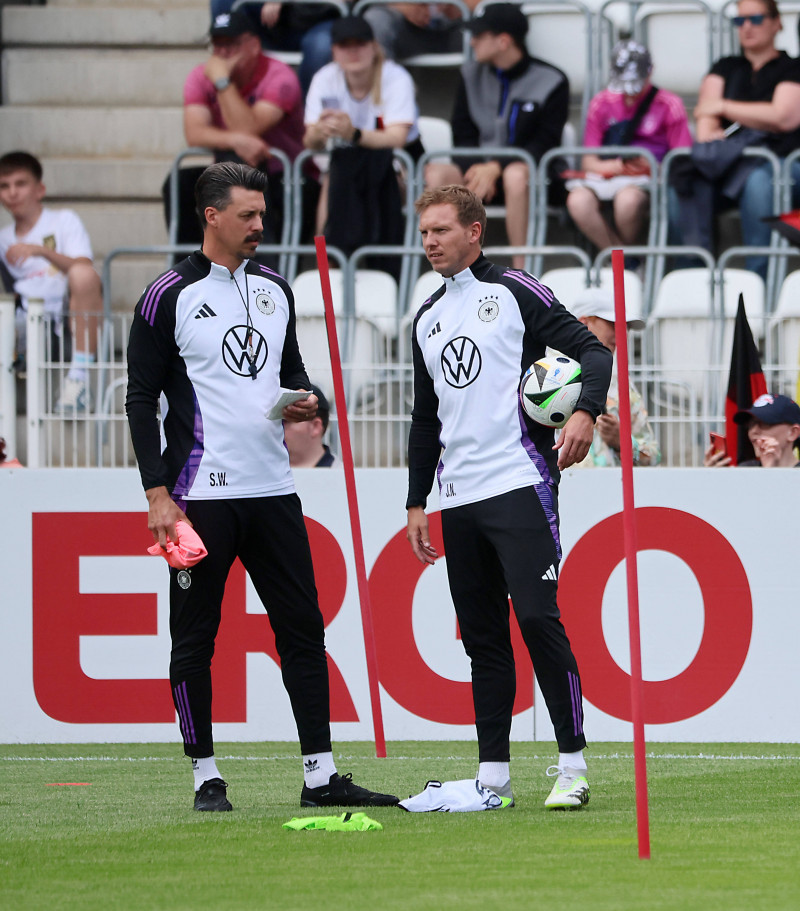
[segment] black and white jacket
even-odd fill
[[[413,325],[414,402],[409,440],[409,489],[407,507],[424,506],[436,475],[439,484],[441,508],[465,505],[530,485],[542,487],[541,493],[550,499],[559,480],[553,430],[529,420],[519,401],[519,387],[523,374],[551,346],[582,363],[582,389],[576,408],[597,417],[604,407],[611,376],[612,356],[599,340],[556,299],[552,291],[528,273],[495,265],[481,255],[469,268],[452,277],[420,308]]]
[[[295,330],[294,300],[288,284],[278,274],[254,261],[246,261],[232,274],[197,251],[150,284],[136,306],[129,339],[126,411],[144,488],[166,485],[175,499],[229,499],[290,493],[295,490],[280,420],[267,420],[266,415],[277,399],[281,388],[308,388],[309,382],[299,351]],[[157,416],[158,402],[163,392],[162,415],[166,447],[162,450]],[[251,346],[246,341],[252,329]]]

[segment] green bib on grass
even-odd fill
[[[340,816],[296,817],[283,824],[283,828],[292,829],[297,831],[319,829],[331,831],[363,831],[382,830],[383,826],[378,822],[372,819],[362,812],[345,812]]]

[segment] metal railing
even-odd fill
[[[17,452],[16,389],[16,377],[14,364],[15,342],[15,296],[11,294],[0,294],[0,436],[6,440],[6,453],[9,460],[16,457]]]
[[[76,418],[64,418],[55,410],[60,385],[70,366],[52,347],[52,318],[34,301],[27,314],[27,368],[24,417],[16,419],[15,378],[11,365],[14,312],[12,300],[0,301],[0,432],[9,442],[9,456],[18,455],[30,467],[132,467],[135,462],[128,435],[124,404],[127,365],[124,346],[133,312],[114,312],[109,308],[114,280],[113,264],[124,257],[151,254],[168,256],[191,252],[192,246],[169,245],[116,249],[105,260],[103,276],[106,307],[98,345],[98,361],[88,369],[96,404],[91,412]],[[337,318],[356,463],[369,468],[405,465],[405,442],[410,419],[412,375],[407,338],[413,316],[409,309],[413,288],[398,296],[394,320],[380,322],[357,306],[356,288],[365,258],[376,252],[417,261],[424,255],[420,247],[362,247],[350,257],[329,247],[330,265],[342,271],[341,316]],[[722,343],[723,319],[721,290],[734,258],[753,252],[750,248],[734,248],[715,262],[705,250],[656,246],[628,247],[625,254],[644,257],[693,253],[704,263],[708,280],[709,311],[705,319],[714,340],[695,367],[695,380],[683,378],[681,367],[660,355],[657,344],[660,322],[653,318],[645,331],[632,335],[630,373],[647,402],[651,421],[664,453],[664,465],[700,465],[708,429],[719,429],[724,419],[724,394],[731,361]],[[589,282],[598,283],[611,251],[601,251],[593,263],[576,247],[487,247],[486,254],[496,262],[519,253],[560,263],[570,254]],[[797,365],[779,360],[773,337],[780,327],[753,324],[754,334],[764,340],[766,357],[762,360],[770,388],[793,394],[788,385],[797,374]],[[330,367],[327,350],[307,347],[306,364],[312,380]],[[291,245],[285,248],[262,247],[258,253],[313,256],[314,247]],[[766,256],[799,256],[800,251],[768,248]],[[330,435],[336,448],[336,418],[332,415]],[[297,319],[303,353],[303,319]],[[695,396],[698,375],[704,394]],[[322,311],[312,319],[322,320]]]
[[[663,244],[667,244],[669,224],[669,194],[671,171],[676,161],[682,158],[691,158],[691,148],[679,148],[670,150],[661,162],[660,184],[661,188],[657,242]],[[761,159],[772,168],[772,211],[777,214],[780,210],[781,199],[785,196],[783,187],[784,175],[781,160],[767,147],[754,146],[745,148],[741,153],[745,158]],[[777,291],[778,279],[778,262],[771,258],[769,262],[766,282],[768,299],[772,299]],[[663,261],[660,261],[656,269],[655,282],[658,282],[663,274]],[[769,249],[780,247],[779,240],[776,234]],[[751,248],[752,252],[756,252],[756,248]]]

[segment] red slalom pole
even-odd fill
[[[622,249],[614,249],[612,253],[615,307],[615,338],[616,342],[620,432],[620,456],[622,472],[624,548],[626,563],[630,652],[631,658],[631,702],[633,727],[639,859],[650,859],[650,843],[646,757],[644,726],[643,694],[637,564],[638,548],[634,500],[632,435],[624,281],[624,257]]]
[[[376,756],[381,759],[387,756],[380,699],[377,657],[372,616],[371,601],[368,588],[354,470],[354,465],[346,406],[340,353],[333,306],[328,259],[325,238],[321,236],[315,236],[316,254],[320,278],[330,353],[341,453],[344,471],[363,630],[372,713]]]

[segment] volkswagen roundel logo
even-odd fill
[[[482,363],[480,351],[472,340],[466,337],[458,337],[448,342],[441,353],[441,363],[444,377],[448,385],[458,388],[463,388],[470,385],[479,375]]]
[[[251,377],[247,346],[248,327],[244,325],[237,325],[228,330],[222,341],[222,353],[224,363],[234,374],[245,377]],[[260,371],[266,363],[268,351],[267,340],[256,330],[252,330],[252,347],[256,372]]]

